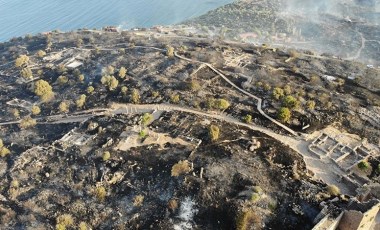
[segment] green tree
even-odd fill
[[[106,86],[107,86],[110,91],[112,91],[117,88],[117,87],[119,83],[119,82],[114,76],[106,75],[101,78],[101,83]]]
[[[137,89],[133,89],[132,91],[131,98],[132,103],[139,103],[140,99],[140,95],[138,90]]]
[[[54,97],[54,92],[53,94],[52,88],[48,82],[44,80],[39,80],[35,83],[34,88],[34,93],[38,96],[39,96],[42,101],[45,102],[49,101],[50,100]]]
[[[69,112],[69,106],[68,102],[64,101],[62,101],[59,105],[59,110],[61,113],[65,113]]]
[[[78,99],[76,101],[76,105],[78,109],[82,108],[84,105],[86,101],[86,96],[87,95],[83,94],[81,95],[80,95]]]
[[[272,93],[272,97],[277,100],[278,100],[284,96],[284,90],[280,88],[277,87],[273,89]]]
[[[288,95],[289,96],[285,96],[283,100],[283,106],[288,107],[286,108],[293,109],[299,107],[299,101],[292,96]]]
[[[141,120],[141,124],[145,126],[151,122],[152,122],[154,118],[153,115],[149,113],[145,113],[142,117]]]
[[[92,86],[88,86],[87,89],[87,93],[92,94],[94,91],[94,87]]]
[[[27,66],[29,62],[29,57],[26,55],[20,55],[15,61],[15,66],[20,68],[23,67]]]
[[[103,161],[105,161],[110,160],[108,159],[112,156],[111,155],[109,151],[106,151],[104,152],[102,157]]]
[[[370,167],[369,163],[366,161],[360,161],[358,164],[358,168],[361,170],[365,171],[366,170]]]
[[[0,139],[0,155],[1,157],[5,157],[6,155],[10,154],[10,150],[4,146],[3,141],[4,140]]]
[[[121,88],[121,92],[123,96],[126,96],[128,91],[128,88],[126,86],[122,86]]]
[[[119,77],[122,78],[122,79],[126,77],[127,69],[125,67],[121,67],[119,71]]]
[[[230,103],[227,100],[223,99],[216,99],[214,102],[214,107],[221,110],[224,110],[230,107]]]
[[[278,113],[278,119],[283,122],[287,122],[289,121],[291,117],[291,113],[289,109],[285,107],[281,107]]]
[[[314,110],[316,105],[315,101],[314,100],[310,100],[306,102],[306,105],[309,110]]]
[[[115,68],[111,65],[108,66],[104,68],[103,69],[102,71],[103,75],[113,75],[115,71]]]
[[[26,117],[22,119],[19,125],[20,128],[23,129],[27,129],[33,127],[37,124],[37,121],[34,119],[30,117]]]
[[[20,72],[22,77],[26,79],[31,79],[33,76],[32,70],[28,67],[24,67],[26,68],[22,68],[22,70]]]
[[[62,75],[58,77],[57,80],[60,85],[64,85],[65,84],[69,81],[68,77]]]
[[[169,46],[168,46],[166,51],[166,55],[169,57],[174,57],[174,55],[175,51],[173,47]]]
[[[180,99],[180,96],[178,94],[174,94],[170,96],[170,98],[171,102],[176,104],[179,103]]]
[[[253,122],[252,121],[252,116],[248,114],[249,115],[244,116],[243,118],[244,122],[249,123]]]
[[[41,113],[41,110],[39,106],[35,105],[33,105],[31,111],[33,115],[37,115]]]
[[[40,58],[44,58],[42,57],[46,56],[46,52],[42,50],[40,50],[37,52],[37,56]]]
[[[218,126],[212,125],[209,128],[209,136],[212,141],[215,141],[219,139],[219,137],[220,131]]]

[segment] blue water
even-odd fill
[[[136,27],[150,27],[156,25],[168,25],[181,22],[181,21],[204,14],[208,11],[233,1],[234,0],[0,0],[0,41],[4,41],[14,37],[49,31],[56,29],[64,31],[74,30],[80,28],[100,28],[107,25],[116,25],[126,29]]]

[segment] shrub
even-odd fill
[[[95,190],[95,197],[96,197],[98,201],[102,202],[104,201],[107,194],[106,189],[102,186],[98,187]]]
[[[138,195],[134,197],[133,201],[133,205],[137,207],[142,206],[142,204],[144,200],[144,196],[140,195]]]
[[[340,193],[340,191],[338,187],[334,185],[330,185],[328,186],[327,187],[327,192],[332,196],[338,196]]]
[[[215,126],[216,125],[211,125],[209,128],[209,136],[212,141],[215,141],[220,138],[219,137],[220,132],[219,127]]]
[[[27,118],[22,119],[19,125],[20,128],[22,129],[26,129],[34,127],[37,123],[38,122],[34,119],[30,117],[25,117]]]
[[[252,116],[251,115],[247,115],[243,117],[244,122],[249,123],[253,122],[252,121]]]
[[[362,161],[358,163],[358,167],[359,169],[365,171],[363,170],[367,170],[370,166],[368,162],[366,161]]]
[[[186,160],[182,161],[180,161],[174,165],[173,166],[171,171],[171,175],[174,177],[178,177],[179,176],[190,172],[191,170],[190,163]]]
[[[378,174],[379,172],[380,174],[380,163],[379,163],[376,170]]]
[[[288,85],[286,85],[283,90],[283,91],[285,94],[286,95],[290,95],[292,92],[292,90],[290,86]]]
[[[285,107],[281,107],[278,113],[278,119],[282,122],[287,122],[289,121],[291,117],[291,113],[289,109]]]
[[[39,106],[33,105],[31,109],[31,111],[33,115],[37,115],[41,113],[41,110]]]
[[[15,108],[11,110],[11,112],[14,118],[19,119],[20,117],[20,111],[17,109]]]
[[[188,87],[190,90],[194,92],[199,90],[201,87],[198,81],[192,80],[191,81],[188,85]]]
[[[218,109],[223,110],[227,109],[230,105],[230,104],[227,100],[223,99],[217,99],[216,101],[215,99],[214,107]]]
[[[106,151],[104,152],[102,157],[103,161],[105,161],[110,160],[108,159],[112,156],[111,155],[109,151]]]

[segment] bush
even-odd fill
[[[41,110],[39,106],[33,105],[31,111],[33,115],[37,115],[41,113]]]
[[[19,125],[20,128],[22,129],[26,129],[34,127],[37,123],[38,122],[34,119],[30,117],[25,117],[27,118],[22,119]]]
[[[121,92],[123,96],[126,96],[128,91],[128,88],[126,86],[122,86],[121,88]]]
[[[368,162],[366,161],[362,161],[358,163],[358,168],[363,171],[368,169],[370,166]]]
[[[220,132],[219,127],[215,126],[216,125],[211,125],[209,128],[209,136],[212,141],[215,141],[220,138],[219,137]]]
[[[81,223],[80,221],[79,227],[78,225],[79,230],[85,230],[89,229],[87,223],[82,221]]]
[[[327,192],[332,196],[338,196],[340,194],[340,190],[337,186],[333,185],[329,185],[328,187],[327,185]]]
[[[289,109],[285,107],[284,107],[280,108],[280,109],[278,113],[278,119],[282,122],[287,122],[289,121],[291,117],[291,113]]]
[[[253,193],[250,200],[251,200],[252,203],[255,203],[260,200],[260,195],[257,193]]]
[[[111,65],[108,66],[102,69],[103,76],[104,75],[113,75],[115,71],[115,68]]]
[[[148,135],[146,131],[144,130],[143,130],[139,132],[139,136],[141,139],[145,139],[147,136]]]
[[[198,81],[192,80],[188,85],[189,90],[194,91],[192,92],[198,91],[201,87]]]
[[[81,73],[78,77],[78,81],[82,83],[84,82],[85,78],[86,77],[82,74]]]
[[[179,176],[190,172],[191,170],[190,163],[186,160],[182,161],[180,161],[174,165],[173,166],[171,171],[171,175],[174,177],[178,177]]]

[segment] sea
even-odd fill
[[[123,29],[129,29],[137,27],[151,27],[157,25],[167,25],[176,24],[188,19],[202,15],[211,10],[226,4],[233,2],[233,0],[0,0],[0,42],[6,41],[14,37],[19,37],[28,34],[33,34],[55,30],[68,31],[84,28],[92,29],[96,28],[98,29],[110,25],[117,26]]]

